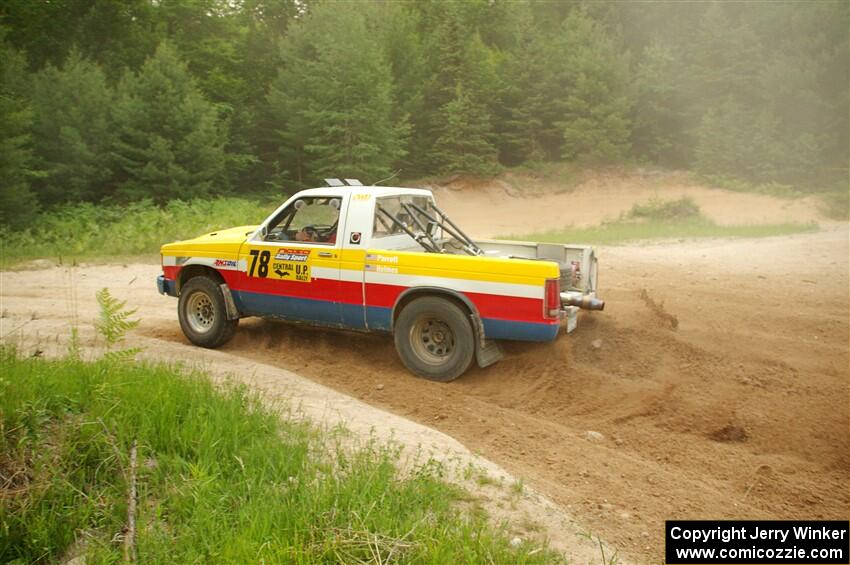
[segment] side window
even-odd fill
[[[422,231],[419,224],[427,227],[430,220],[410,205],[414,205],[430,214],[431,200],[426,197],[398,196],[377,198],[373,229],[373,238],[378,238],[402,234],[406,233],[402,225],[414,233]]]
[[[324,244],[335,244],[339,219],[341,200],[337,197],[304,197],[295,201],[285,208],[269,225],[265,241],[294,241]]]
[[[374,217],[373,232],[373,238],[377,238],[404,233],[401,227],[396,224],[384,214],[381,210],[393,216],[398,217],[401,206],[400,197],[383,197],[376,200],[376,208]]]

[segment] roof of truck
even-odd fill
[[[402,194],[406,194],[422,196],[431,196],[432,192],[429,189],[401,187],[369,186],[340,186],[336,187],[324,187],[308,189],[299,192],[298,195],[309,196],[344,196],[352,193],[361,194],[369,194],[375,197],[392,196]]]

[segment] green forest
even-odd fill
[[[7,227],[23,226],[37,213],[67,202],[123,203],[295,191],[331,176],[377,181],[399,170],[405,179],[459,173],[487,176],[509,167],[564,161],[590,166],[638,164],[685,170],[737,182],[783,184],[803,192],[848,189],[849,2],[614,2],[519,0],[416,1],[252,0],[5,0],[0,7],[0,222]]]

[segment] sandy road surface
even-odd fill
[[[552,344],[507,344],[507,358],[487,370],[475,369],[451,385],[436,384],[412,377],[403,368],[388,337],[316,330],[256,319],[244,320],[235,339],[216,354],[230,357],[237,368],[249,360],[286,368],[365,402],[440,430],[495,461],[556,501],[568,514],[636,560],[660,560],[665,518],[846,518],[850,513],[850,370],[848,366],[848,227],[842,224],[818,233],[758,240],[716,240],[600,249],[601,292],[608,302],[606,312],[583,315],[577,332]],[[144,321],[135,339],[173,351],[190,351],[176,321],[176,301],[156,295],[153,283],[157,265],[106,266],[63,269],[2,273],[2,333],[32,331],[49,341],[56,328],[77,316],[83,324],[94,315],[93,290],[106,285],[139,309]]]
[[[819,200],[813,196],[796,199],[783,199],[761,194],[736,192],[708,187],[681,173],[643,174],[594,171],[586,175],[566,191],[559,182],[515,177],[508,173],[495,180],[477,181],[464,178],[439,186],[432,186],[440,206],[451,214],[452,218],[469,233],[482,237],[528,232],[529,228],[542,231],[562,228],[566,225],[585,227],[616,219],[636,203],[644,203],[653,197],[667,199],[689,197],[697,203],[705,216],[720,225],[796,222],[818,222],[822,220],[819,210]]]

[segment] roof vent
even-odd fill
[[[332,187],[345,186],[345,185],[341,180],[334,178],[328,178],[324,179],[324,181],[327,185],[328,186]]]
[[[363,186],[360,180],[356,179],[350,179],[346,178],[345,181],[349,186]]]

